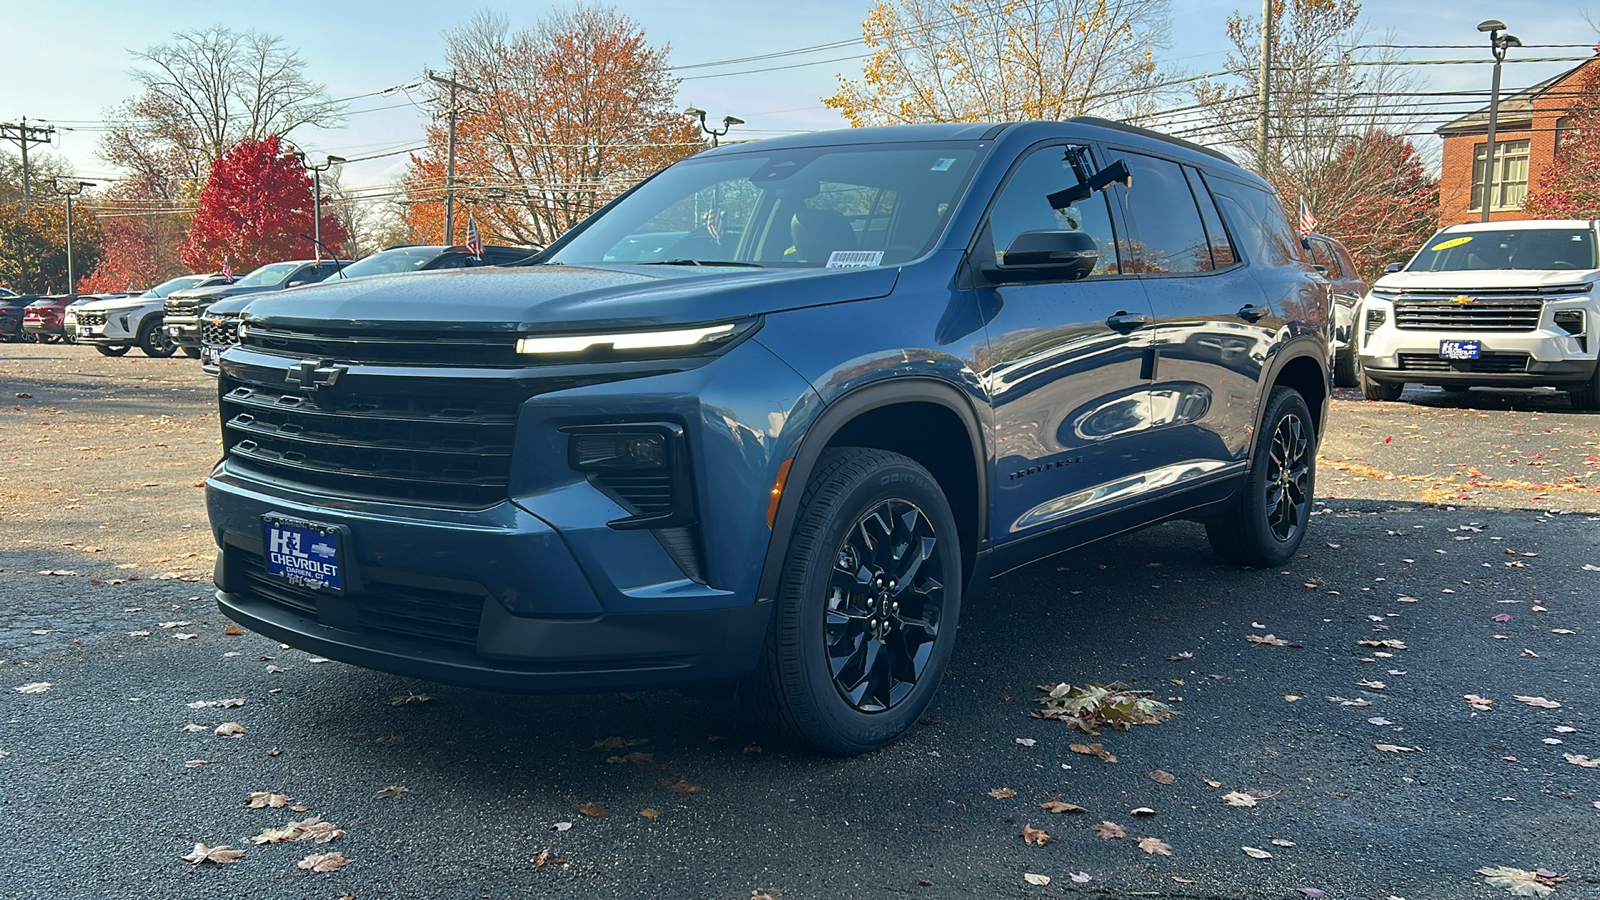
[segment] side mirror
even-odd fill
[[[1404,265],[1402,262],[1391,262],[1385,266],[1384,271],[1385,274],[1390,274],[1398,272],[1402,270]]]
[[[1089,276],[1099,262],[1100,252],[1091,236],[1081,231],[1031,230],[1018,234],[1004,250],[1001,264],[993,268],[984,268],[984,274],[989,280],[997,282],[1039,280],[1080,280]]]
[[[1326,275],[1328,270],[1328,266],[1321,264],[1313,264],[1312,268],[1319,274]]]
[[[292,288],[304,285],[310,282],[306,281],[308,280],[300,279],[290,281],[286,287],[288,288]]]

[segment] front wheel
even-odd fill
[[[824,452],[806,486],[759,666],[738,689],[742,707],[750,714],[789,739],[819,751],[843,755],[863,753],[892,742],[916,723],[931,699],[950,658],[959,616],[962,585],[961,549],[954,517],[942,489],[927,470],[904,455],[874,449],[844,448]]]
[[[1360,384],[1365,399],[1372,401],[1386,401],[1391,402],[1399,400],[1404,390],[1404,384],[1378,381],[1370,378],[1363,369],[1359,375]]]
[[[163,326],[159,317],[154,317],[140,325],[137,342],[145,356],[153,358],[167,358],[172,356],[177,349],[175,344]]]
[[[201,348],[194,346],[183,346],[181,349],[184,355],[192,359],[199,359],[201,355]]]
[[[118,345],[96,344],[95,348],[100,354],[110,357],[119,357],[128,353],[131,348],[127,345]]]
[[[1310,515],[1314,485],[1316,441],[1311,413],[1301,394],[1289,387],[1274,387],[1269,397],[1243,487],[1226,512],[1206,525],[1208,538],[1215,552],[1230,564],[1255,567],[1270,567],[1283,564],[1291,558],[1303,540]]]
[[[1357,387],[1361,381],[1354,346],[1347,346],[1336,351],[1334,363],[1333,382],[1335,386],[1345,388]]]

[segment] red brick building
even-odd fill
[[[1520,92],[1502,94],[1497,119],[1495,180],[1490,205],[1491,220],[1523,218],[1522,202],[1530,187],[1537,184],[1540,174],[1554,158],[1559,141],[1572,124],[1569,112],[1575,102],[1582,73],[1587,66],[1600,64],[1599,56]],[[1488,112],[1486,107],[1436,129],[1443,139],[1440,184],[1440,226],[1481,221]]]

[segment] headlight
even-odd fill
[[[238,338],[242,341],[248,335],[248,326],[244,322],[240,322],[237,327],[236,333]]]
[[[650,356],[656,351],[669,356],[696,355],[724,345],[753,329],[756,319],[687,328],[655,331],[587,334],[520,338],[517,343],[518,353],[534,355],[577,355],[606,348],[618,354]]]

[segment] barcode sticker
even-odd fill
[[[883,251],[833,251],[826,264],[826,268],[840,268],[873,267],[879,265],[883,256]]]

